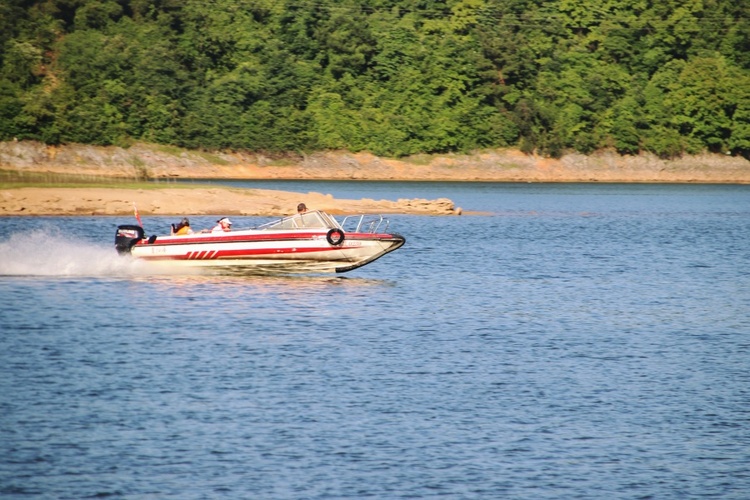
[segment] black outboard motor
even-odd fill
[[[115,237],[115,247],[119,255],[129,254],[131,249],[136,243],[144,238],[144,231],[142,227],[137,225],[119,225]]]

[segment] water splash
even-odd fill
[[[0,275],[9,276],[128,276],[148,274],[155,274],[153,269],[143,263],[119,256],[112,246],[106,246],[67,235],[59,229],[47,228],[11,234],[5,241],[0,243]]]
[[[26,232],[14,232],[4,241],[0,243],[0,276],[122,277],[176,276],[189,277],[224,278],[234,276],[275,277],[279,274],[249,270],[220,269],[171,266],[167,264],[148,262],[118,255],[113,245],[108,245],[91,241],[68,233],[59,227],[46,226]]]
[[[256,280],[266,277],[272,282],[296,283],[309,282],[315,276],[322,283],[341,282],[342,276],[332,276],[327,274],[323,277],[312,273],[286,273],[282,271],[267,271],[255,269],[184,267],[155,262],[148,262],[117,254],[113,244],[92,241],[81,236],[79,231],[73,234],[63,227],[46,225],[25,232],[13,227],[7,238],[0,242],[0,276],[83,277],[154,277],[161,276],[191,278],[220,279],[249,277]],[[363,279],[350,282],[363,284]],[[380,279],[372,282],[381,283]]]

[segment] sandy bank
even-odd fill
[[[380,200],[363,199],[359,200],[336,199],[329,195],[318,193],[300,193],[270,190],[251,189],[202,188],[132,189],[104,188],[26,188],[0,190],[0,215],[132,215],[134,203],[141,215],[249,215],[272,216],[294,214],[298,202],[304,202],[310,209],[321,209],[333,214],[368,213],[395,214],[454,215],[461,213],[450,199],[429,200],[422,199]]]

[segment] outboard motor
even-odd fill
[[[115,237],[115,247],[119,255],[129,254],[131,249],[136,243],[144,238],[144,231],[142,227],[137,225],[119,225]]]

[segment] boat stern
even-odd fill
[[[132,247],[144,238],[144,231],[141,226],[133,225],[120,225],[117,229],[115,237],[115,247],[119,255],[130,254]]]

